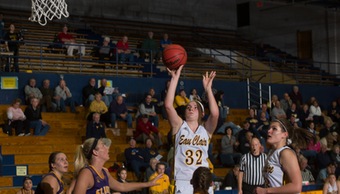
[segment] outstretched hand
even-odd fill
[[[178,78],[179,79],[181,72],[184,66],[185,65],[181,65],[177,70],[173,69],[175,70],[170,70],[168,67],[167,70],[171,75],[173,78]]]
[[[212,88],[212,84],[213,80],[214,79],[216,75],[216,71],[212,71],[211,70],[210,75],[207,71],[205,75],[203,75],[203,81],[202,79],[204,89],[207,90],[208,88]]]

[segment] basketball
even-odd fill
[[[181,65],[185,65],[185,64],[187,60],[187,54],[184,48],[181,46],[177,44],[173,44],[166,46],[164,50],[163,51],[163,62],[168,69],[172,70],[179,68]]]

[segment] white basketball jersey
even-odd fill
[[[205,128],[200,124],[198,128],[195,133],[189,128],[188,123],[184,121],[178,132],[175,137],[175,170],[174,174],[175,176],[175,180],[191,180],[194,171],[200,166],[209,167],[208,158],[208,150],[210,138],[208,133]]]
[[[280,152],[285,149],[290,149],[289,147],[285,146],[283,147],[282,147],[269,154],[267,158],[268,159],[264,169],[265,169],[265,186],[268,187],[279,187],[283,185],[284,185],[284,181],[285,175],[282,169],[282,167],[280,163]]]

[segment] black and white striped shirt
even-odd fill
[[[250,153],[247,153],[242,156],[240,163],[240,171],[243,172],[243,182],[246,183],[250,185],[262,185],[264,184],[263,169],[265,165],[265,162],[267,158],[267,154],[261,153],[260,155],[256,156]]]

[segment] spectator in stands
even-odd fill
[[[4,31],[5,27],[5,23],[3,18],[3,14],[1,12],[0,15],[0,40],[2,40],[5,33],[5,29]]]
[[[190,181],[193,187],[193,193],[196,194],[208,194],[212,187],[213,181],[213,176],[209,168],[201,166],[202,167],[198,167],[194,172]]]
[[[42,98],[40,102],[43,113],[44,111],[51,112],[55,112],[57,108],[57,105],[53,102],[54,100],[54,93],[53,89],[50,88],[50,80],[46,79],[43,82],[42,88],[41,86],[40,89],[39,89],[42,95]]]
[[[328,149],[327,145],[327,141],[325,137],[323,138],[321,138],[320,141],[321,148],[319,153],[317,154],[316,158],[316,162],[319,169],[321,169],[326,168],[329,163],[331,163],[330,151]]]
[[[10,24],[9,30],[4,36],[5,43],[5,47],[7,52],[13,52],[13,64],[14,70],[15,72],[19,72],[19,67],[18,63],[19,57],[19,49],[20,45],[21,45],[19,41],[23,41],[23,36],[18,33],[15,32],[15,28],[14,24]],[[5,67],[5,72],[10,72],[10,60],[9,57]]]
[[[290,94],[289,95],[292,101],[293,102],[298,106],[296,107],[301,107],[303,104],[303,99],[302,95],[299,90],[299,87],[295,85],[294,87],[293,85],[293,88]]]
[[[312,106],[311,104],[309,111],[310,113],[309,117],[312,117],[314,122],[316,125],[321,124],[323,125],[324,124],[324,120],[322,111],[319,105],[317,100],[314,100]]]
[[[145,100],[139,105],[139,109],[136,117],[139,118],[139,116],[144,115],[148,115],[150,123],[151,121],[155,127],[158,128],[159,120],[157,113],[155,112],[155,108],[153,104],[151,102],[152,98],[150,94],[148,94],[145,96]]]
[[[281,101],[276,101],[275,104],[275,106],[272,110],[271,115],[272,119],[287,119],[286,113],[285,112],[282,108],[280,102]]]
[[[321,129],[319,133],[319,137],[321,138],[325,137],[329,134],[336,131],[337,130],[333,124],[333,123],[331,119],[326,119],[325,123],[325,127]]]
[[[111,127],[117,128],[116,125],[116,120],[122,120],[127,121],[127,130],[133,130],[132,121],[132,117],[131,115],[128,111],[127,107],[125,103],[122,95],[118,95],[115,100],[114,100],[111,102],[109,111],[110,113],[110,117]]]
[[[148,94],[150,94],[152,98],[151,101],[152,104],[154,105],[156,113],[159,114],[161,113],[161,107],[165,104],[162,102],[160,102],[159,95],[156,95],[155,89],[154,88],[150,88],[148,92]]]
[[[149,194],[161,194],[159,193],[165,194],[169,193],[168,190],[168,189],[170,185],[170,181],[168,175],[165,174],[166,164],[161,162],[156,164],[156,172],[152,175],[150,176],[149,181],[153,180],[155,178],[159,175],[162,175],[162,177],[156,181],[157,185],[150,187],[149,190],[150,191]]]
[[[156,42],[153,38],[154,34],[151,30],[150,32],[149,30],[147,38],[143,40],[141,49],[141,58],[145,58],[147,63],[149,60],[150,62],[154,62],[153,61],[157,53],[158,49]]]
[[[286,114],[287,118],[291,118],[291,116],[292,116],[296,118],[300,121],[300,112],[297,108],[297,107],[295,103],[292,103],[290,107],[287,109]]]
[[[196,101],[196,100],[201,102],[202,101],[200,96],[198,94],[196,88],[193,88],[190,93],[189,99],[191,100],[189,101]]]
[[[98,88],[96,86],[96,82],[95,78],[90,78],[89,83],[88,81],[88,85],[87,85],[82,89],[82,93],[83,105],[87,107],[88,106],[89,106],[94,99],[94,95],[98,92]]]
[[[168,34],[166,33],[163,34],[163,39],[160,40],[160,48],[158,53],[157,54],[157,59],[159,59],[159,61],[162,61],[163,53],[164,48],[167,46],[172,44],[172,42],[169,38]]]
[[[270,120],[270,117],[268,108],[267,103],[263,103],[261,106],[261,108],[262,109],[258,110],[258,116],[261,117],[261,113],[264,112],[265,114],[266,119],[269,120]]]
[[[86,139],[93,138],[91,137],[98,139],[102,138],[106,138],[105,127],[105,126],[100,120],[101,115],[99,113],[95,113],[93,114],[92,115],[92,120],[90,121],[88,121],[86,129]]]
[[[66,81],[62,79],[59,81],[59,85],[55,88],[55,99],[57,106],[57,111],[67,112],[66,111],[66,105],[69,105],[72,113],[76,113],[75,104],[75,102],[72,96],[72,94],[68,87],[66,85]]]
[[[147,168],[145,172],[144,182],[148,181],[150,179],[151,175],[155,173],[156,171],[156,166],[159,162],[160,161],[155,158],[151,158],[149,162],[149,166]]]
[[[142,150],[141,148],[136,147],[136,142],[132,137],[129,142],[130,147],[125,149],[124,153],[128,169],[132,170],[139,179],[141,179],[141,174],[142,176],[141,170],[144,170],[141,168],[147,168],[149,163],[144,161]]]
[[[238,178],[238,190],[245,194],[248,193],[253,193],[255,188],[258,187],[264,187],[265,182],[263,174],[263,170],[265,166],[265,162],[267,158],[267,154],[261,153],[261,147],[260,140],[257,138],[252,138],[251,141],[251,151],[242,156],[240,164],[240,170]]]
[[[338,169],[340,166],[339,167],[340,161],[340,148],[338,144],[334,144],[336,145],[333,145],[332,150],[330,154],[332,162],[336,163],[338,168],[337,169],[338,172]]]
[[[29,84],[25,86],[25,90],[24,88],[25,94],[25,98],[28,105],[29,103],[31,98],[39,98],[37,99],[41,100],[43,96],[40,90],[36,86],[36,80],[33,78],[32,78],[29,80]]]
[[[143,115],[137,119],[136,133],[135,131],[134,136],[134,137],[137,141],[142,142],[144,142],[149,138],[156,143],[157,147],[158,146],[162,145],[161,138],[161,134],[157,128],[158,127],[153,126],[151,122],[149,120],[148,115]]]
[[[309,100],[310,101],[305,102],[309,105],[309,108],[312,104],[313,106],[313,104],[316,99],[316,97],[315,96],[311,96]]]
[[[117,42],[117,46],[116,46],[118,57],[118,63],[122,64],[127,62],[128,61],[130,65],[131,64],[134,62],[134,55],[130,49],[129,46],[128,42],[128,38],[127,36],[123,36],[122,39]]]
[[[164,102],[168,89],[170,84],[170,80],[168,80],[165,82],[165,86],[161,93],[161,103],[164,104]],[[163,119],[167,120],[167,115],[164,105],[162,105],[162,115]]]
[[[277,101],[278,103],[279,101],[279,100],[278,96],[274,94],[273,96],[272,94],[271,102],[269,102],[267,103],[267,107],[270,108],[271,111],[275,106]]]
[[[255,114],[255,109],[251,108],[250,108],[248,112],[249,112],[249,114],[247,118],[246,119],[250,124],[250,128],[253,130],[257,130],[258,124],[259,122],[256,115]]]
[[[230,187],[231,189],[236,190],[238,187],[238,178],[240,170],[240,165],[238,164],[236,164],[231,171],[230,169],[229,171],[226,175],[222,183],[222,190],[226,188],[226,187]]]
[[[33,128],[34,130],[34,135],[37,136],[42,136],[46,135],[50,127],[46,121],[42,120],[41,111],[40,107],[39,106],[39,99],[35,98],[32,98],[31,101],[30,105],[27,106],[24,113],[26,117],[25,124],[25,134],[26,136],[30,135],[29,130],[29,129]]]
[[[109,107],[112,100],[113,98],[114,100],[119,93],[118,89],[111,87],[113,86],[108,86],[107,81],[104,77],[102,80],[101,78],[100,87],[98,88],[98,92],[102,95],[102,99],[105,103],[107,107]]]
[[[184,118],[184,112],[185,114],[186,105],[191,101],[186,97],[186,93],[184,89],[180,89],[178,93],[175,97],[173,105],[177,113],[180,117]]]
[[[226,127],[225,130],[225,134],[222,138],[221,141],[221,145],[220,160],[223,166],[227,166],[229,167],[239,163],[241,156],[242,156],[241,153],[236,152],[234,151],[234,147],[237,147],[239,144],[239,142],[237,142],[235,137],[233,135],[233,131],[231,127]]]
[[[306,127],[307,121],[313,121],[313,119],[314,118],[310,117],[309,106],[307,104],[303,104],[302,106],[302,110],[300,111],[300,115],[299,119],[301,122],[303,127]]]
[[[7,110],[7,114],[8,122],[7,124],[6,122],[4,127],[6,132],[11,136],[12,134],[12,128],[15,128],[15,133],[17,136],[21,136],[25,135],[25,132],[26,132],[28,136],[29,131],[25,131],[24,130],[24,122],[26,119],[26,117],[24,113],[20,107],[21,101],[22,100],[18,98],[13,101],[12,106],[10,106]]]
[[[23,179],[23,187],[15,194],[23,194],[30,193],[28,194],[33,194],[36,192],[31,188],[33,188],[33,184],[32,180],[30,176],[25,176]]]
[[[335,174],[333,173],[331,174],[329,174],[326,181],[325,182],[323,188],[323,192],[321,193],[326,194],[339,194],[340,192],[340,183],[337,179]]]
[[[243,155],[249,153],[251,150],[251,141],[254,135],[252,131],[250,130],[248,130],[247,132],[246,130],[245,137],[240,139],[242,140],[239,143],[239,152]]]
[[[287,110],[291,107],[292,103],[292,99],[291,101],[289,94],[288,93],[284,93],[283,97],[284,98],[280,100],[280,103],[283,110],[287,113]]]
[[[153,146],[153,142],[151,138],[147,138],[145,141],[144,145],[144,149],[143,147],[142,150],[141,154],[144,159],[145,164],[146,163],[149,163],[151,159],[152,158],[156,158],[160,156],[158,156],[159,154],[158,149]]]
[[[224,100],[224,91],[220,90],[214,95],[215,97],[215,99],[217,103],[219,110],[219,119],[217,127],[219,127],[225,122],[227,115],[228,111],[228,107],[226,105],[225,107]]]
[[[338,123],[340,120],[340,107],[338,105],[336,100],[332,101],[331,105],[328,111],[328,115],[332,120],[333,121]]]
[[[258,126],[257,130],[261,137],[264,137],[262,138],[267,139],[267,134],[269,127],[270,122],[267,117],[267,112],[265,111],[260,113],[260,116],[258,120],[259,122],[258,121]]]
[[[98,55],[100,62],[103,62],[104,60],[113,61],[115,57],[114,56],[114,48],[111,44],[110,46],[110,37],[104,37],[103,43],[102,44],[99,48],[98,51]]]
[[[327,177],[331,174],[335,174],[337,165],[335,164],[337,163],[331,162],[327,165],[327,167],[320,170],[316,180],[317,185],[318,184],[323,184],[327,181]]]
[[[127,169],[125,168],[119,168],[117,172],[117,181],[123,183],[129,182],[127,180]],[[119,193],[120,194],[127,194],[130,192],[113,192],[113,194]]]
[[[314,184],[315,182],[315,180],[311,171],[307,168],[308,166],[308,159],[303,156],[299,156],[301,157],[298,157],[298,160],[300,168],[302,179],[302,181],[306,182],[307,180],[308,184]]]
[[[315,136],[319,134],[319,132],[315,130],[315,125],[313,121],[311,120],[306,122],[308,123],[306,124],[307,126],[307,130],[313,134]],[[324,134],[323,138],[325,136]]]
[[[109,126],[111,124],[110,111],[109,113],[108,108],[105,104],[103,100],[102,102],[102,97],[100,93],[96,93],[95,96],[95,100],[91,102],[90,106],[89,106],[87,118],[88,121],[92,120],[92,115],[95,113],[99,113],[101,116],[100,120],[106,124],[106,126]]]
[[[85,56],[85,46],[84,44],[76,43],[76,41],[73,35],[69,33],[68,34],[68,29],[67,25],[64,25],[61,32],[58,34],[58,38],[61,43],[65,45],[64,46],[67,50],[67,55],[69,56],[73,56],[73,54],[74,50],[78,50],[78,55]]]

